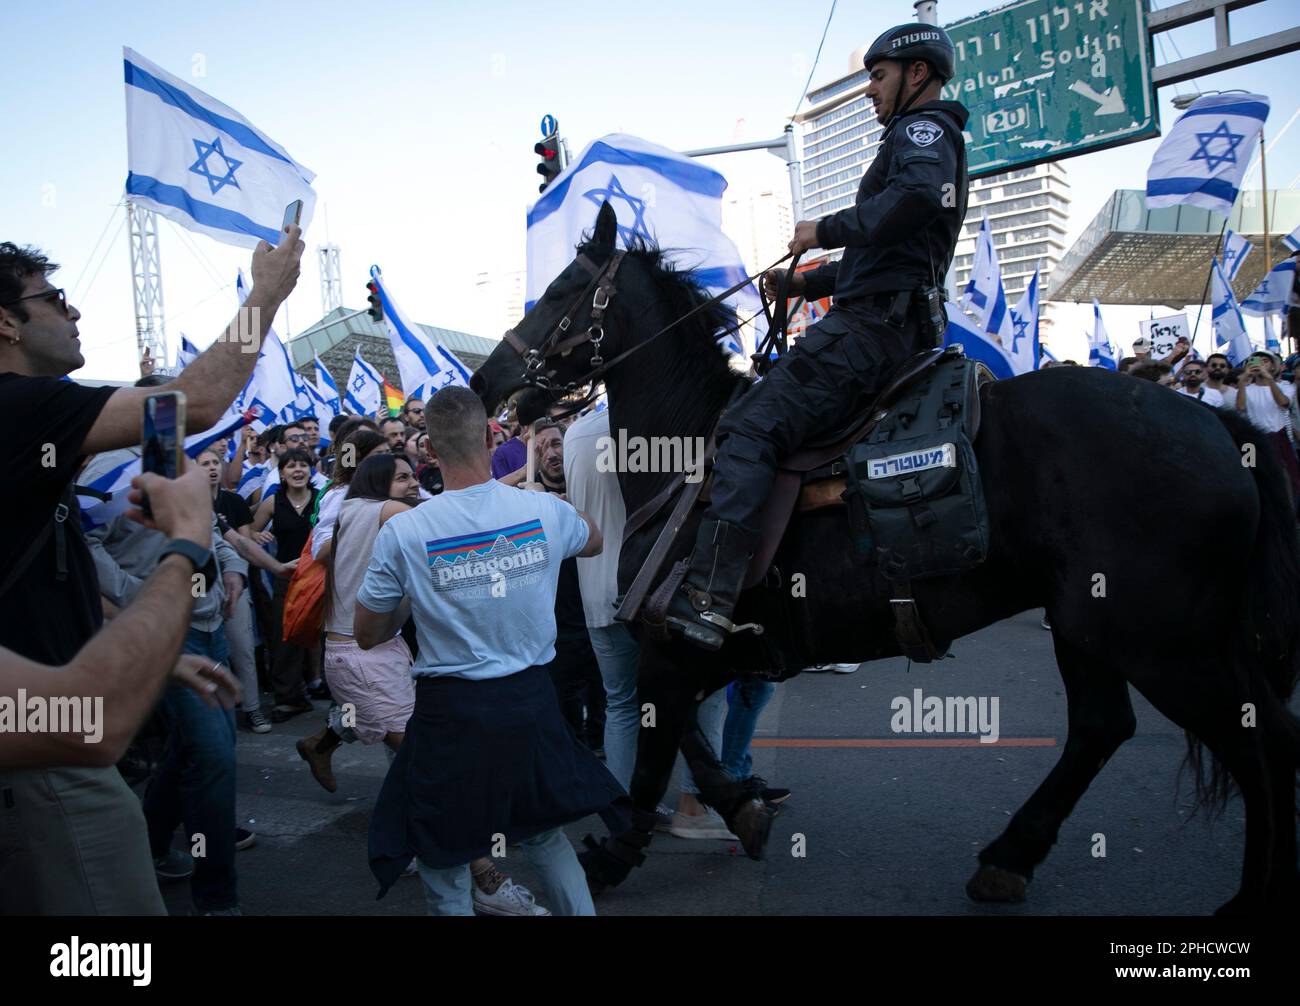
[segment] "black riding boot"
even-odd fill
[[[670,602],[665,619],[670,629],[678,631],[690,642],[706,650],[715,651],[722,647],[733,625],[731,620],[751,557],[758,543],[758,536],[730,523],[706,518],[702,521],[681,589]]]

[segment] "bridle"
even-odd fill
[[[588,375],[557,388],[553,381],[557,373],[556,369],[547,369],[548,363],[557,357],[565,357],[577,347],[587,343],[592,345],[591,365],[593,374],[602,371],[603,359],[600,354],[600,345],[604,338],[603,317],[616,293],[615,278],[626,253],[615,250],[603,265],[597,266],[584,252],[575,260],[591,277],[584,289],[571,301],[564,315],[539,346],[530,348],[509,328],[502,338],[525,362],[524,382],[530,386],[549,391],[572,392],[590,382],[592,376]],[[590,295],[591,299],[591,323],[584,333],[568,334],[578,311]]]
[[[562,318],[537,347],[528,347],[511,328],[504,333],[503,341],[513,349],[526,364],[521,380],[528,386],[551,392],[571,394],[581,388],[588,388],[583,400],[575,405],[569,412],[579,411],[596,398],[596,382],[615,365],[697,314],[710,308],[732,296],[771,269],[793,256],[788,253],[752,276],[748,276],[726,290],[698,304],[689,311],[650,336],[606,361],[600,354],[600,344],[604,337],[603,319],[617,291],[614,281],[626,253],[615,250],[604,264],[599,266],[583,253],[575,260],[592,278],[572,301]],[[556,369],[548,369],[548,364],[558,357],[566,357],[574,348],[588,343],[592,343],[591,370],[563,385],[555,385]],[[591,297],[591,324],[584,333],[569,334],[574,317],[589,296]],[[783,307],[787,295],[791,270],[787,271],[778,300]],[[725,330],[719,337],[737,330],[754,319],[748,317]],[[769,338],[762,349],[765,361],[767,349],[777,332],[770,328]],[[784,321],[783,317],[780,324],[783,333]],[[779,343],[784,348],[784,338]]]

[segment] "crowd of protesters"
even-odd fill
[[[147,374],[132,388],[87,388],[62,379],[82,364],[75,309],[48,279],[57,267],[36,250],[0,243],[0,414],[12,434],[0,450],[20,493],[0,549],[0,687],[39,698],[101,696],[105,711],[97,744],[71,730],[0,734],[0,913],[162,914],[160,884],[187,880],[196,914],[240,915],[236,854],[257,840],[236,822],[237,728],[264,735],[306,713],[322,718],[292,733],[306,785],[339,791],[332,759],[343,744],[379,745],[391,762],[370,823],[369,862],[383,892],[404,875],[419,875],[431,914],[548,915],[550,911],[498,867],[497,837],[506,836],[538,867],[547,904],[561,915],[595,913],[576,855],[559,826],[592,813],[623,821],[639,730],[636,639],[613,617],[624,512],[617,476],[596,463],[600,442],[610,434],[608,411],[559,406],[532,424],[490,419],[468,388],[408,399],[398,415],[303,417],[207,445],[179,479],[137,475],[126,507],[83,529],[76,492],[139,460],[143,405],[151,393],[183,391],[192,430],[211,427],[245,385],[255,359],[235,337],[221,338],[177,377]],[[1209,406],[1239,410],[1274,441],[1300,498],[1294,363],[1260,351],[1235,368],[1220,353],[1201,360],[1183,342],[1163,361],[1141,339],[1119,368],[1123,379],[1148,379]],[[774,685],[744,678],[701,704],[698,719],[728,773],[754,784],[774,811],[791,793],[754,776],[750,744]],[[263,243],[253,255],[249,301],[260,337],[296,283],[303,246],[294,227],[276,248]],[[722,819],[703,803],[684,764],[679,802],[658,808],[658,828],[682,838],[734,840]],[[247,331],[246,317],[233,320],[229,333]]]
[[[249,377],[256,354],[241,353],[245,316],[175,378],[153,373],[149,360],[132,388],[88,388],[63,379],[83,363],[77,336],[78,311],[48,279],[57,267],[35,249],[0,243],[0,409],[7,420],[6,467],[26,489],[0,548],[0,686],[38,697],[101,696],[105,711],[96,744],[87,729],[0,735],[0,914],[163,914],[160,884],[187,881],[195,914],[240,915],[237,854],[257,840],[235,820],[238,729],[264,735],[306,713],[323,717],[308,732],[290,727],[307,785],[338,791],[331,757],[345,742],[380,745],[392,763],[372,819],[369,862],[384,891],[400,875],[420,875],[430,913],[546,916],[551,912],[501,870],[485,839],[504,834],[534,862],[557,914],[594,913],[575,853],[558,825],[595,812],[625,822],[638,725],[635,639],[612,615],[623,513],[616,478],[597,470],[593,429],[608,432],[608,413],[589,412],[576,425],[563,407],[533,424],[489,418],[466,388],[408,400],[398,415],[303,417],[207,444],[177,480],[137,474],[128,501],[103,522],[81,521],[78,494],[140,460],[143,405],[155,393],[184,392],[191,431],[215,424]],[[717,749],[743,777],[751,775],[748,746],[771,685],[716,693],[704,714]],[[248,302],[259,338],[296,282],[303,245],[294,227],[279,244],[256,249]],[[660,829],[687,838],[734,839],[719,816],[698,801],[687,771],[677,809],[660,807]],[[473,539],[477,531],[517,548],[487,581],[462,584],[460,559],[495,555],[500,541]],[[314,575],[322,584],[318,625],[299,602]],[[761,784],[773,807],[790,794]]]

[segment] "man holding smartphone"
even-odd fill
[[[1260,351],[1248,356],[1238,381],[1234,403],[1237,411],[1244,413],[1254,425],[1266,432],[1276,448],[1287,473],[1292,492],[1292,501],[1300,500],[1300,468],[1291,439],[1291,406],[1296,394],[1295,384],[1279,382],[1280,362],[1272,353]]]
[[[67,665],[102,625],[102,610],[93,561],[82,537],[72,482],[87,455],[140,444],[144,401],[154,388],[88,388],[60,379],[83,365],[77,325],[81,315],[47,279],[57,267],[36,249],[0,241],[0,427],[8,432],[0,443],[0,465],[20,492],[11,493],[10,516],[0,533],[0,645],[40,664]],[[0,772],[0,837],[0,912],[31,914],[155,914],[162,911],[139,803],[114,768],[48,769]],[[156,390],[185,392],[191,425],[200,430],[214,424],[248,381],[258,354],[246,351],[250,331],[261,344],[277,310],[296,285],[304,246],[297,227],[289,228],[277,248],[262,242],[252,255],[250,295],[223,335],[179,376]],[[20,885],[10,881],[19,871],[27,879]],[[190,605],[189,595],[175,598],[177,604]]]

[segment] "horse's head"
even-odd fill
[[[470,385],[490,411],[524,388],[516,403],[522,422],[544,413],[546,404],[589,383],[600,365],[620,350],[608,336],[617,327],[610,325],[611,315],[618,311],[615,282],[625,253],[616,250],[617,220],[614,209],[605,202],[599,211],[593,235],[580,249],[578,255],[556,278],[513,330],[508,331],[500,344],[472,377]]]

